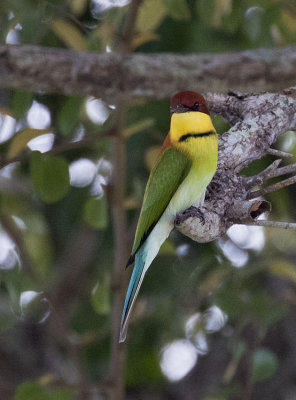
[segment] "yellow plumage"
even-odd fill
[[[171,207],[176,213],[189,207],[194,203],[197,205],[203,202],[204,193],[207,186],[211,180],[216,170],[218,151],[217,153],[218,141],[217,134],[211,120],[210,115],[200,112],[173,113],[171,120],[170,135],[172,145],[192,160],[192,165],[188,174],[174,195],[170,203]],[[181,142],[180,139],[189,134],[196,134],[196,136],[189,137]],[[202,137],[203,133],[208,135]]]

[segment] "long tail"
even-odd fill
[[[125,300],[121,322],[120,337],[119,341],[124,342],[126,338],[129,320],[132,309],[136,299],[144,277],[148,267],[144,268],[145,267],[146,255],[145,246],[142,246],[136,254],[135,259],[135,263],[132,275],[129,284]]]
[[[128,327],[128,324],[132,308],[134,304],[143,280],[146,272],[157,254],[162,244],[166,239],[173,228],[173,218],[164,213],[154,228],[145,242],[136,253],[135,258],[135,264],[128,288],[124,306],[122,318],[121,322],[120,337],[119,341],[121,342],[125,341]]]

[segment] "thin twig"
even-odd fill
[[[0,159],[0,169],[1,169],[11,164],[18,162],[20,162],[26,159],[26,152],[25,152],[20,155],[9,159],[8,159],[4,156],[3,155]]]
[[[45,152],[45,154],[59,154],[64,152],[83,148],[91,145],[102,139],[106,138],[110,138],[114,137],[115,133],[115,128],[108,129],[109,130],[92,135],[90,135],[78,141],[74,142],[69,142],[63,143],[56,145],[51,149]],[[9,159],[5,158],[0,159],[0,169],[1,169],[13,163],[18,162],[22,162],[28,160],[32,152],[27,148],[18,155],[14,157]]]
[[[296,170],[296,163],[295,163],[288,165],[284,167],[279,168],[273,171],[269,174],[268,178],[272,178],[276,177],[293,172]]]
[[[116,129],[112,128],[108,130],[103,132],[100,132],[94,135],[90,135],[78,141],[72,142],[68,142],[57,145],[56,145],[50,150],[45,153],[51,153],[56,154],[77,149],[83,148],[95,143],[100,140],[104,138],[109,138],[114,137],[115,133],[115,130]]]
[[[265,169],[256,175],[250,177],[246,177],[245,180],[245,184],[246,188],[249,188],[253,186],[263,184],[265,180],[269,179],[270,178],[272,173],[277,170],[278,167],[282,160],[278,159],[279,160],[276,160]]]
[[[275,149],[271,149],[270,147],[267,152],[268,154],[283,158],[293,158],[294,156],[293,154],[282,151]]]
[[[117,107],[117,122],[118,132],[114,142],[113,155],[113,181],[111,201],[114,229],[114,265],[112,275],[112,293],[111,332],[111,349],[109,371],[109,379],[113,386],[113,389],[110,395],[110,399],[115,400],[124,400],[124,373],[126,354],[126,346],[119,343],[119,335],[121,315],[123,306],[123,299],[127,277],[123,267],[128,257],[128,249],[126,236],[127,228],[127,223],[124,205],[126,177],[126,157],[125,140],[123,134],[123,129],[125,121],[126,105],[121,103]]]
[[[286,222],[275,221],[263,220],[257,220],[255,221],[241,221],[243,222],[236,221],[235,224],[238,224],[252,226],[261,226],[278,228],[289,229],[296,229],[296,223]]]
[[[133,44],[134,32],[136,21],[137,16],[139,8],[143,0],[132,0],[130,7],[125,19],[123,28],[123,32],[121,37],[122,39],[121,43],[119,43],[119,50],[123,52],[124,53],[129,53],[133,50],[132,46]]]
[[[266,188],[260,189],[256,191],[250,192],[249,196],[248,194],[248,199],[251,199],[256,198],[283,188],[293,184],[296,183],[296,176],[292,176],[294,177],[289,178],[270,186]]]

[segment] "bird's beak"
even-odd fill
[[[178,106],[172,106],[170,107],[170,111],[171,115],[174,113],[182,113],[190,111],[191,110],[187,107],[181,104],[176,105]]]

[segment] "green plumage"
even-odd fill
[[[218,138],[210,117],[203,97],[195,92],[186,91],[177,94],[170,100],[173,113],[171,117],[170,131],[163,145],[164,150],[155,166],[151,172],[146,188],[132,252],[128,265],[135,262],[133,271],[128,288],[123,310],[120,333],[120,342],[125,340],[131,312],[145,275],[147,271],[157,254],[161,246],[174,228],[174,222],[176,214],[193,205],[199,206],[203,204],[206,188],[210,182],[217,168]]]
[[[146,188],[144,196],[143,203],[138,223],[134,242],[132,250],[132,256],[136,253],[160,218],[181,183],[188,173],[192,164],[190,159],[185,155],[175,148],[167,148],[162,154],[160,158],[151,172]]]

